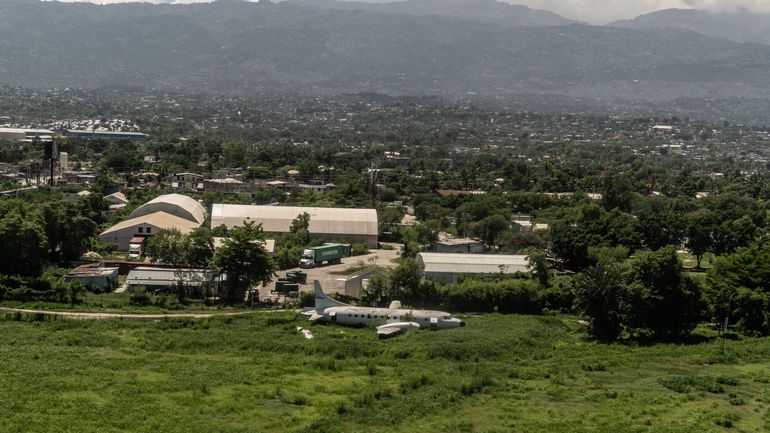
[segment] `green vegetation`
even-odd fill
[[[315,340],[305,340],[294,328],[307,325],[306,318],[290,313],[260,313],[198,321],[168,319],[157,322],[48,320],[34,315],[4,313],[0,317],[0,357],[4,363],[0,383],[3,431],[47,432],[61,427],[82,432],[148,431],[163,432],[344,432],[348,431],[395,432],[445,431],[450,432],[664,432],[691,433],[733,431],[756,432],[770,429],[770,360],[770,338],[747,338],[727,341],[723,351],[712,330],[699,329],[687,344],[640,345],[633,343],[608,345],[587,341],[585,331],[572,316],[466,316],[467,327],[438,332],[416,331],[389,341],[378,341],[373,330],[314,325]]]

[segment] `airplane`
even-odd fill
[[[315,279],[314,283],[315,299],[315,307],[304,312],[312,322],[324,322],[352,326],[364,326],[371,323],[386,322],[375,329],[380,339],[389,338],[403,333],[410,329],[431,329],[435,330],[460,327],[465,326],[465,322],[453,317],[448,313],[439,311],[402,309],[400,301],[393,301],[388,308],[380,308],[352,306],[330,298],[324,293],[319,281]]]

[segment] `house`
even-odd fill
[[[237,179],[232,178],[228,178],[216,179],[210,179],[204,180],[203,185],[204,190],[209,191],[216,191],[226,193],[232,193],[239,192],[242,188],[245,183]]]
[[[199,190],[203,189],[203,184],[204,176],[199,174],[188,172],[172,174],[167,176],[166,181],[171,188],[184,189],[190,189]]]
[[[118,280],[119,268],[115,267],[103,267],[97,263],[91,263],[77,267],[64,277],[64,280],[70,282],[75,281],[79,282],[84,286],[90,288],[97,288],[103,291],[109,291],[118,286]]]
[[[438,195],[442,197],[461,196],[465,196],[469,195],[474,196],[485,195],[487,191],[479,190],[456,190],[444,189],[440,189],[436,191]]]
[[[110,203],[110,210],[116,210],[121,209],[127,205],[129,201],[125,195],[121,192],[115,192],[115,193],[104,196],[104,200]]]
[[[433,243],[433,250],[438,253],[483,253],[485,250],[485,244],[479,240],[464,238],[460,238],[458,239],[452,239],[440,240]]]

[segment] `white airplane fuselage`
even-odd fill
[[[400,302],[396,301],[392,302],[389,308],[379,308],[352,306],[330,298],[322,290],[320,284],[316,279],[314,283],[315,297],[315,308],[309,309],[303,313],[313,322],[323,322],[351,326],[366,326],[370,324],[376,325],[377,334],[382,338],[388,338],[399,334],[411,329],[445,329],[465,326],[464,321],[452,317],[450,313],[439,311],[407,309],[401,307]]]
[[[317,312],[322,316],[319,321],[351,326],[365,326],[371,324],[380,324],[402,322],[410,322],[417,323],[421,329],[444,329],[464,326],[464,321],[452,317],[449,313],[429,310],[395,309],[348,306],[338,306],[324,309],[323,312]]]

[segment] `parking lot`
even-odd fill
[[[287,272],[300,270],[307,273],[307,283],[300,286],[300,292],[313,291],[313,280],[319,280],[325,292],[330,294],[339,292],[344,290],[344,285],[343,281],[348,276],[343,273],[348,269],[359,264],[374,265],[389,269],[396,267],[397,263],[394,261],[399,257],[400,251],[400,245],[394,243],[395,249],[391,250],[371,250],[370,254],[360,256],[346,257],[342,259],[342,263],[335,265],[326,265],[314,268],[306,269],[295,268],[278,272],[278,278],[283,278]],[[272,299],[278,301],[280,297],[271,293],[276,284],[274,282],[266,287],[259,287],[260,300]]]

